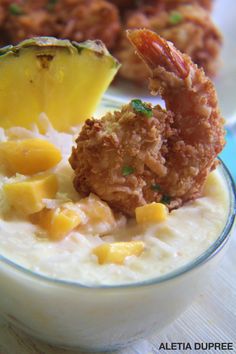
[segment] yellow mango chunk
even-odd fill
[[[139,207],[138,206],[135,210],[136,219],[137,223],[154,222],[161,222],[167,219],[168,213],[168,209],[165,205],[161,203],[157,203],[153,202],[154,203],[147,204],[143,206]]]
[[[64,206],[53,209],[45,209],[35,214],[31,215],[31,221],[36,224],[48,231],[48,237],[53,240],[60,240],[67,236],[67,234],[77,227],[81,222],[81,218],[78,212],[69,208]]]
[[[3,188],[8,202],[10,206],[19,212],[27,215],[32,214],[38,212],[44,208],[44,204],[43,199],[50,198],[48,199],[54,198],[57,192],[58,188],[58,184],[56,176],[52,174],[47,175],[42,175],[27,179],[23,181],[9,184],[5,184]]]
[[[102,222],[106,222],[110,224],[114,224],[115,223],[115,219],[113,213],[111,209],[106,202],[102,201],[100,198],[95,195],[91,193],[88,197],[81,199],[78,204],[79,204],[81,208],[89,219],[89,221],[93,223]]]
[[[8,173],[14,174],[19,173],[25,175],[30,175],[45,171],[53,167],[59,163],[62,157],[59,149],[55,145],[45,140],[36,138],[34,139],[29,139],[17,141],[9,141],[0,143],[0,156],[1,160],[5,167]]]
[[[106,263],[123,264],[124,262],[126,257],[131,256],[139,256],[143,251],[145,246],[144,242],[140,241],[132,241],[128,242],[120,242],[109,244],[110,243],[105,243],[93,249],[93,254],[95,254],[98,258],[99,265],[100,264],[108,264]]]

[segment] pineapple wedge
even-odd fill
[[[29,129],[33,122],[37,122],[40,113],[45,112],[54,127],[60,131],[66,131],[72,126],[82,122],[93,114],[99,101],[118,70],[120,64],[110,55],[102,41],[86,41],[82,43],[71,42],[67,40],[61,40],[51,37],[39,37],[26,40],[15,46],[8,46],[0,49],[0,126],[7,128],[20,125]]]

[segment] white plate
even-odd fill
[[[214,80],[218,94],[222,113],[226,120],[228,126],[236,122],[236,37],[236,0],[216,0],[213,15],[214,20],[222,32],[224,39],[224,44],[221,57],[222,61],[221,67],[217,76]],[[156,104],[161,102],[160,99],[150,96],[145,88],[139,87],[123,80],[119,80],[111,86],[107,92],[106,97],[113,98],[122,102],[127,102],[133,98],[139,98],[145,101],[148,101]]]

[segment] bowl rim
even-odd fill
[[[0,262],[2,262],[27,276],[31,277],[38,281],[59,286],[71,287],[79,289],[90,289],[103,290],[126,289],[157,285],[169,281],[185,274],[203,265],[219,253],[223,248],[229,239],[234,223],[236,216],[236,187],[232,176],[229,170],[219,157],[220,163],[220,169],[229,190],[229,198],[230,202],[229,211],[229,215],[226,223],[219,237],[202,253],[197,257],[177,269],[160,276],[154,277],[140,281],[130,283],[112,284],[101,284],[103,285],[96,284],[92,285],[80,283],[75,281],[54,278],[40,273],[37,273],[18,264],[0,254]]]

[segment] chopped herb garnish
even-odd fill
[[[123,176],[127,176],[133,173],[134,173],[134,168],[130,166],[124,166],[122,169],[122,174]]]
[[[171,197],[167,195],[163,195],[162,200],[161,198],[161,203],[165,204],[169,204],[171,200]]]
[[[178,23],[182,22],[183,18],[182,14],[180,12],[176,11],[171,11],[170,14],[169,18],[169,22],[173,25],[180,24]]]
[[[150,108],[144,103],[139,99],[134,99],[131,101],[131,105],[134,111],[143,115],[147,116],[148,118],[152,117],[153,113],[151,108]]]
[[[24,12],[22,8],[17,4],[13,3],[14,4],[10,4],[9,7],[9,12],[13,15],[18,16],[24,14]]]
[[[151,185],[151,188],[152,190],[157,192],[160,191],[161,187],[159,184],[155,184]]]
[[[53,10],[58,1],[59,0],[48,0],[47,9],[51,11],[52,10]]]

